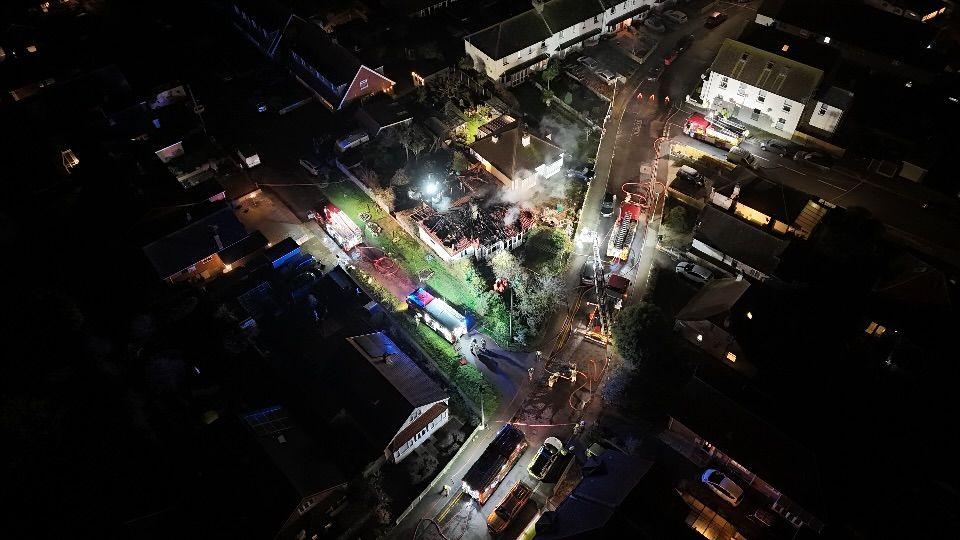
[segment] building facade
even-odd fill
[[[594,42],[603,34],[615,32],[630,24],[632,18],[649,10],[655,0],[554,0],[544,1],[534,0],[532,9],[465,37],[465,52],[473,59],[476,69],[496,81],[509,86],[521,83],[533,73],[543,69],[552,56],[562,57],[583,47],[585,43]]]

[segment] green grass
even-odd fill
[[[435,255],[410,236],[389,216],[384,213],[369,197],[349,181],[330,185],[324,190],[331,201],[340,208],[358,225],[362,223],[358,215],[367,211],[383,229],[379,236],[374,236],[365,230],[364,238],[367,243],[381,249],[394,259],[406,273],[415,279],[425,270],[432,271],[433,275],[425,283],[452,304],[472,311],[475,307],[479,291],[485,287],[480,277],[475,275],[471,268],[469,261],[461,261],[448,267]]]

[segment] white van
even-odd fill
[[[678,25],[686,23],[688,19],[687,15],[680,11],[676,10],[670,10],[663,13],[663,17],[673,24]]]

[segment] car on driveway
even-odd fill
[[[735,507],[743,500],[744,490],[723,473],[715,469],[708,469],[701,475],[701,481],[709,488],[720,497]]]
[[[796,151],[796,146],[788,142],[775,139],[767,139],[759,141],[759,145],[762,150],[775,154],[781,157],[787,157],[793,155]]]
[[[542,481],[547,475],[551,468],[561,455],[562,451],[562,444],[560,440],[555,437],[547,437],[535,455],[528,467],[528,472],[534,477]]]
[[[688,261],[684,261],[676,264],[675,272],[685,278],[693,282],[702,284],[710,280],[713,276],[713,272],[706,268]]]
[[[680,25],[685,23],[689,20],[686,14],[678,10],[670,10],[663,13],[663,17],[669,22],[675,25]]]
[[[656,80],[662,73],[664,68],[661,64],[657,64],[652,66],[648,71],[648,80]]]
[[[656,16],[650,16],[645,19],[643,23],[646,28],[654,32],[661,33],[665,32],[666,28],[661,18]]]
[[[596,71],[595,70],[595,74],[609,85],[614,84],[617,80],[617,76],[612,72],[606,69],[601,69]]]
[[[609,191],[605,193],[605,194],[601,203],[600,212],[603,217],[608,217],[612,216],[616,206],[617,196]]]
[[[794,155],[794,159],[799,162],[807,163],[816,168],[826,171],[831,170],[834,164],[833,158],[819,152],[811,151],[799,151]]]
[[[600,65],[598,61],[593,58],[589,56],[583,56],[579,58],[576,61],[592,71],[599,69]]]
[[[710,29],[714,28],[718,26],[728,19],[728,14],[721,12],[714,12],[705,19],[704,27]]]

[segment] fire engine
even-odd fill
[[[739,132],[726,126],[722,125],[718,122],[710,120],[700,114],[692,114],[685,123],[683,128],[683,132],[690,137],[703,141],[714,146],[728,150],[740,144],[745,136],[745,132]]]

